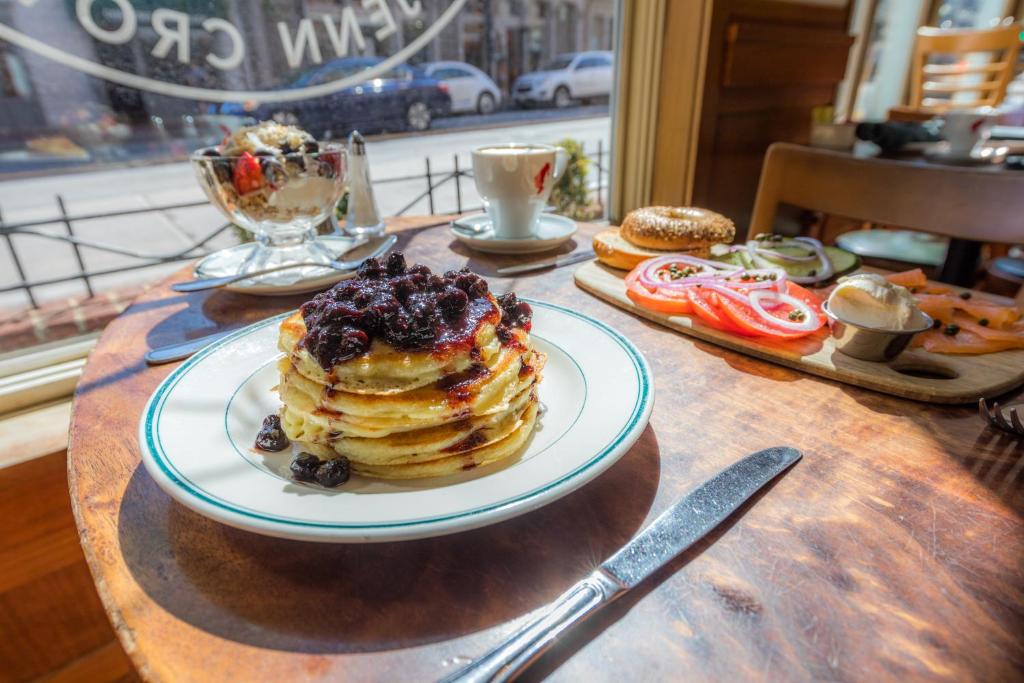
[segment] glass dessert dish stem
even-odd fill
[[[320,264],[327,265],[334,261],[335,256],[318,238],[315,228],[310,225],[292,230],[283,231],[279,228],[267,228],[263,226],[256,234],[255,246],[243,262],[239,270],[239,274],[250,273],[292,263]]]

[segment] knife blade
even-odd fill
[[[587,250],[587,251],[576,252],[566,255],[529,263],[503,267],[497,269],[497,274],[502,276],[516,274],[553,267],[560,267],[576,263],[596,257],[595,252]]]
[[[551,646],[558,636],[622,595],[661,568],[715,528],[754,494],[800,459],[801,452],[791,447],[773,447],[749,455],[719,473],[676,502],[584,580],[575,585],[533,619],[496,647],[464,668],[444,678],[444,683],[476,683],[511,680]]]
[[[626,545],[601,565],[601,569],[609,574],[625,587],[632,588],[699,540],[723,521],[743,503],[773,478],[801,458],[801,453],[794,448],[776,447],[760,451],[741,460],[723,471],[674,504]]]
[[[147,351],[143,358],[148,365],[157,365],[174,362],[185,359],[220,339],[238,331],[242,327],[236,327],[189,340],[160,347]]]

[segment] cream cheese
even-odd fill
[[[927,317],[920,311],[911,292],[904,287],[893,284],[880,275],[864,273],[840,278],[828,301],[828,306],[833,315],[842,320],[858,326],[893,331],[916,330],[928,325]]]

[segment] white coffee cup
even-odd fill
[[[494,236],[503,239],[528,239],[536,235],[538,220],[555,184],[565,171],[569,156],[564,148],[537,144],[508,143],[484,146],[473,150],[472,157],[474,178],[477,190],[483,200],[491,223]]]
[[[992,107],[977,108],[960,110],[956,109],[947,111],[943,115],[942,136],[947,140],[950,153],[956,155],[969,155],[977,144],[988,138],[992,127],[996,121],[998,114]]]

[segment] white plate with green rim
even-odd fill
[[[278,411],[277,330],[283,315],[247,327],[194,355],[163,381],[144,408],[139,431],[143,464],[158,484],[177,501],[203,515],[229,525],[265,535],[320,542],[382,542],[436,536],[484,526],[530,511],[560,498],[598,476],[628,451],[644,430],[653,407],[653,381],[647,361],[623,335],[603,323],[561,306],[529,300],[535,311],[531,335],[537,348],[549,355],[537,393],[544,409],[532,438],[521,453],[504,461],[446,477],[401,481],[376,480],[355,475],[334,491],[292,482],[287,475],[293,452],[265,453],[251,447],[264,416]]]
[[[284,270],[262,275],[225,286],[226,290],[248,294],[264,296],[281,296],[321,291],[342,280],[354,276],[354,272],[344,272],[324,267],[309,266]],[[230,276],[238,274],[243,263],[254,247],[254,243],[246,243],[223,249],[208,255],[199,261],[194,268],[193,277],[200,279]],[[354,238],[342,235],[326,235],[317,238],[337,259],[353,248],[356,242]]]

